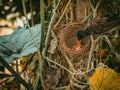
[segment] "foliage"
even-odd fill
[[[100,90],[98,89],[105,90],[116,90],[120,88],[119,81],[120,83],[120,74],[117,73],[113,70],[109,68],[96,68],[94,73],[92,77],[89,78],[90,86],[91,90]]]
[[[109,81],[111,81],[111,78],[116,77],[117,79],[118,74],[112,70],[110,69],[97,69],[103,67],[98,65],[101,61],[105,67],[114,69],[115,71],[119,72],[120,57],[118,48],[120,48],[120,39],[119,41],[120,34],[119,27],[114,28],[113,32],[102,35],[93,35],[90,37],[86,37],[91,39],[90,48],[89,47],[88,50],[78,57],[71,57],[70,55],[60,48],[60,32],[64,30],[66,26],[72,25],[76,23],[80,23],[84,26],[92,19],[98,17],[100,17],[104,15],[109,14],[109,15],[115,13],[120,14],[120,0],[44,0],[45,7],[44,8],[45,20],[43,20],[45,28],[44,33],[46,37],[45,38],[41,52],[37,52],[33,54],[26,57],[21,58],[20,62],[17,67],[17,62],[10,65],[17,68],[22,65],[22,71],[17,70],[19,71],[16,73],[20,73],[20,75],[24,74],[23,79],[28,82],[30,86],[32,86],[34,90],[38,90],[36,89],[43,90],[41,89],[50,90],[65,90],[63,89],[70,90],[72,87],[72,90],[82,90],[80,89],[86,90],[90,88],[92,90],[92,88],[91,84],[89,85],[88,81],[88,77],[93,73],[93,77],[89,78],[90,82],[95,82],[99,88],[100,86],[101,80],[101,76],[105,76],[106,78],[106,75],[110,74],[110,78],[103,82],[102,86],[103,90],[104,88],[108,88]],[[1,17],[0,18],[3,18],[7,20],[7,16],[10,14],[19,13],[15,18],[24,16],[22,3],[21,0],[1,0],[0,3],[0,13]],[[28,18],[29,22],[27,22],[27,26],[30,22],[30,26],[40,23],[40,4],[38,0],[23,0],[25,4],[26,8],[27,15],[26,16],[27,18],[28,13],[31,13],[31,18]],[[9,81],[8,79],[11,79],[11,77],[7,79],[3,81],[3,83],[0,83],[3,88],[8,86],[6,82],[6,80],[10,83],[9,86],[11,86],[14,84],[11,82],[17,82],[17,85],[19,86],[20,84],[19,80],[15,80],[16,75],[13,79]],[[118,85],[117,80],[115,80],[113,85]],[[9,6],[10,8],[6,10],[4,6]],[[16,88],[20,89],[20,87],[15,87],[11,89]],[[74,38],[69,36],[70,37],[66,39],[69,40],[69,38]],[[13,10],[14,6],[16,8]],[[113,90],[115,89],[110,89]]]

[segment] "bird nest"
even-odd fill
[[[62,28],[62,29],[59,36],[60,47],[62,51],[69,55],[73,57],[77,57],[82,55],[86,53],[88,50],[90,46],[90,38],[88,37],[83,38],[85,39],[80,40],[80,45],[81,43],[80,47],[77,47],[77,43],[79,42],[77,38],[77,33],[82,27],[83,29],[83,25],[79,23],[71,23],[73,24],[69,24]]]

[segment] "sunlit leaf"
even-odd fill
[[[31,27],[31,31],[32,35],[30,33],[28,30],[29,29],[23,28],[17,28],[11,35],[7,36],[3,36],[1,37],[0,35],[0,56],[1,56],[5,59],[7,63],[9,63],[13,62],[14,59],[29,55],[30,54],[31,54],[37,51],[37,46],[39,49],[40,43],[40,24],[37,24],[39,25],[35,25],[34,27]],[[35,40],[36,42],[36,43],[34,42]],[[33,39],[34,36],[34,41]]]
[[[120,82],[119,84],[120,80],[120,74],[115,72],[115,71],[109,68],[97,68],[92,76],[92,77],[89,78],[90,86],[90,90],[119,90],[120,88]]]

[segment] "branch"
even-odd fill
[[[43,63],[42,58],[40,53],[39,46],[37,44],[36,40],[33,35],[31,31],[31,30],[28,20],[26,10],[25,4],[24,0],[22,0],[22,2],[24,14],[26,18],[28,29],[34,43],[36,48],[37,48],[38,56],[39,67],[38,65],[39,70],[40,74],[39,72],[40,75],[39,75],[42,86],[44,89],[44,86],[42,78],[42,65]],[[39,79],[37,79],[36,83],[37,81],[36,86],[36,88],[39,82]]]
[[[20,80],[18,81],[22,83],[20,84],[24,84],[22,85],[25,86],[28,90],[32,90],[32,87],[28,84],[20,77],[18,73],[16,73],[10,65],[0,56],[0,62],[13,74],[16,78],[16,79]]]
[[[47,33],[45,41],[45,45],[44,52],[46,54],[47,47],[50,35],[50,33],[53,27],[54,20],[56,16],[56,11],[57,11],[60,4],[60,1],[62,0],[59,0],[59,1],[54,10],[53,9],[53,14],[51,18],[50,24],[49,24]]]
[[[68,72],[72,75],[73,75],[73,72],[69,70],[65,67],[58,63],[45,56],[44,50],[46,49],[43,49],[43,53],[42,54],[45,59],[57,65],[58,66],[59,66]]]
[[[40,0],[40,17],[41,23],[40,21],[41,25],[41,36],[40,34],[41,38],[40,43],[41,41],[40,48],[41,53],[44,46],[44,42],[45,38],[44,33],[45,28],[44,25],[45,18],[44,17],[44,0]]]
[[[71,1],[72,0],[69,0],[61,16],[57,22],[54,26],[53,28],[54,28],[59,24],[63,17]]]

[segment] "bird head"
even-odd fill
[[[85,32],[82,30],[81,30],[77,32],[77,39],[79,40],[84,38],[85,36]]]

